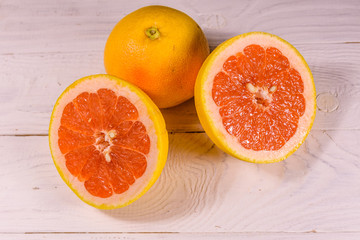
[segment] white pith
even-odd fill
[[[107,132],[108,131],[101,131],[104,135],[104,141],[108,143],[110,145],[103,149],[102,149],[100,145],[96,144],[95,145],[96,149],[102,153],[103,153],[107,162],[111,162],[110,152],[111,146],[113,146],[112,138],[113,139],[114,139],[116,135],[116,131],[114,129]],[[101,137],[100,136],[97,140],[96,138],[96,142],[97,144],[100,139],[101,141]]]
[[[64,179],[76,192],[84,200],[98,206],[104,205],[111,206],[118,206],[124,204],[138,195],[147,187],[148,183],[153,176],[158,164],[158,157],[159,155],[157,134],[153,120],[149,117],[151,115],[142,99],[127,86],[109,78],[104,76],[97,76],[84,80],[68,91],[61,96],[61,100],[58,100],[58,104],[54,109],[52,122],[50,132],[51,139],[50,144],[54,160],[57,166],[61,170]],[[141,121],[145,126],[148,135],[150,139],[150,152],[146,155],[147,163],[147,167],[143,175],[134,182],[127,191],[121,194],[114,194],[108,198],[102,198],[91,195],[84,187],[84,182],[81,182],[69,172],[65,164],[65,158],[58,146],[58,131],[63,110],[66,105],[82,92],[96,93],[96,91],[101,88],[106,88],[115,92],[117,96],[123,96],[129,100],[137,108],[139,115],[138,121]],[[105,132],[105,139],[111,146],[111,140],[115,135],[114,131]],[[106,158],[110,158],[109,153],[109,147],[102,151]],[[112,159],[105,159],[108,161]]]
[[[237,38],[229,45],[219,49],[215,49],[213,58],[211,62],[203,72],[201,83],[202,86],[200,96],[203,102],[204,111],[207,116],[205,121],[209,121],[209,125],[214,133],[213,135],[226,145],[228,151],[239,157],[249,161],[262,162],[272,161],[276,159],[281,160],[287,156],[302,143],[307,134],[312,123],[315,112],[315,90],[311,73],[306,64],[296,51],[288,44],[269,34],[257,33],[254,33]],[[265,48],[270,47],[274,47],[281,51],[283,55],[289,59],[290,67],[294,68],[300,73],[304,86],[304,96],[306,100],[305,114],[299,120],[297,130],[292,138],[280,149],[276,151],[265,151],[267,150],[256,151],[244,148],[239,142],[237,138],[229,134],[223,126],[222,119],[219,113],[219,108],[215,103],[212,97],[212,91],[214,78],[217,73],[223,70],[223,64],[228,57],[242,51],[247,46],[253,44],[257,44]],[[247,86],[248,90],[255,92],[258,90],[253,86]],[[276,91],[276,86],[268,91]]]

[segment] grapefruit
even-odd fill
[[[203,62],[209,54],[209,49],[207,40],[201,29],[192,18],[182,12],[175,9],[163,6],[148,6],[137,10],[129,14],[119,21],[112,31],[107,40],[104,53],[104,62],[105,68],[108,74],[113,75],[130,82],[141,88],[144,92],[148,94],[158,107],[163,108],[171,107],[179,104],[193,97],[194,93],[194,86],[197,74]]]
[[[94,75],[77,80],[64,91],[58,99],[52,112],[49,130],[49,141],[52,157],[56,167],[63,180],[75,193],[80,199],[97,208],[108,209],[126,206],[140,197],[150,188],[160,175],[166,161],[168,148],[168,138],[164,120],[159,110],[147,95],[135,86],[117,78],[107,75]]]
[[[305,60],[295,48],[287,42],[277,36],[261,32],[252,32],[237,36],[226,41],[217,47],[210,55],[204,63],[197,77],[195,89],[195,105],[201,124],[208,135],[219,148],[237,158],[254,163],[264,163],[277,162],[286,158],[296,150],[304,141],[312,126],[315,117],[316,105],[315,99],[316,93],[312,74]]]

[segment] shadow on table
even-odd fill
[[[292,155],[284,161],[271,164],[255,164],[239,161],[231,158],[216,147],[205,133],[180,133],[170,134],[170,149],[167,163],[161,176],[151,189],[141,198],[125,208],[102,212],[114,218],[142,223],[155,222],[166,224],[166,220],[177,219],[187,216],[195,216],[200,215],[205,222],[207,217],[219,204],[227,190],[233,187],[237,188],[237,192],[243,194],[253,194],[254,189],[264,194],[272,194],[286,184],[299,186],[311,171],[314,164],[318,161],[327,161],[328,156],[326,152],[329,142],[324,141],[325,130],[321,130],[323,125],[335,129],[339,127],[341,121],[333,121],[329,124],[331,113],[325,113],[318,110],[313,129],[304,144]],[[341,73],[333,72],[333,68],[327,66],[311,66],[317,86],[317,94],[329,90],[321,81],[327,81],[330,86],[332,79],[324,79],[328,74],[342,77]],[[223,178],[227,178],[219,188],[219,184]],[[227,168],[230,161],[232,170]]]
[[[270,174],[283,175],[286,181],[295,181],[307,175],[313,168],[316,162],[320,161],[326,164],[331,164],[331,160],[333,156],[329,156],[329,150],[331,138],[326,131],[332,131],[332,136],[336,136],[336,130],[344,128],[350,128],[348,119],[352,119],[351,114],[354,114],[356,105],[351,98],[357,99],[356,95],[357,91],[346,91],[352,88],[354,80],[357,76],[358,71],[354,67],[343,62],[334,63],[330,55],[328,62],[318,62],[318,56],[314,59],[308,58],[309,65],[313,75],[317,94],[317,107],[315,120],[312,129],[304,142],[295,153],[282,162],[258,167],[262,170]],[[323,50],[319,48],[318,53],[325,54]],[[301,46],[299,46],[299,50],[302,51]]]
[[[206,218],[206,214],[211,211],[219,197],[217,193],[217,186],[226,168],[225,157],[227,155],[217,148],[207,136],[205,133],[176,133],[169,135],[169,145],[170,145],[167,163],[159,179],[148,192],[139,199],[127,207],[113,210],[101,210],[103,213],[115,218],[143,223],[152,222],[160,222],[163,220],[180,218],[187,215],[200,214]]]

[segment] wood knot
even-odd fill
[[[320,111],[327,112],[331,112],[335,111],[338,107],[339,106],[339,102],[336,96],[328,92],[324,92],[326,93],[321,93],[317,95],[316,102],[317,100],[317,106]]]

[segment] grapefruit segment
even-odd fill
[[[147,164],[146,159],[143,155],[137,152],[124,148],[117,146],[113,146],[112,148],[114,156],[114,163],[120,165],[124,163],[123,167],[126,168],[129,173],[133,176],[137,178],[141,177],[144,172],[145,172]],[[123,159],[127,159],[127,162],[123,161]],[[128,183],[133,184],[132,180]]]
[[[111,121],[115,108],[116,103],[117,101],[117,97],[115,93],[111,90],[102,88],[104,89],[99,89],[97,92],[99,97],[99,101],[101,106],[103,119],[103,127],[106,131],[111,129]]]
[[[111,120],[115,121],[111,123],[115,126],[124,121],[135,120],[138,118],[138,112],[135,106],[126,98],[122,96],[121,96],[119,97],[118,97],[114,112],[113,114],[114,118]]]
[[[96,94],[92,93],[90,94],[87,92],[83,92],[74,99],[73,101],[75,108],[84,122],[91,127],[92,130],[99,130],[102,128],[102,124],[101,115],[97,114],[100,112],[100,107],[99,100]]]
[[[128,190],[129,188],[129,184],[122,178],[121,177],[117,170],[115,166],[111,166],[109,169],[110,185],[111,183],[113,191],[117,194],[120,194]],[[112,164],[114,163],[110,163],[108,164]]]
[[[107,179],[104,179],[100,177],[92,177],[84,183],[86,190],[94,196],[105,198],[109,197],[113,194],[112,187]]]
[[[90,205],[100,208],[115,208],[127,205],[134,201],[147,191],[159,176],[167,158],[168,139],[164,121],[159,110],[146,94],[136,87],[124,81],[108,75],[95,75],[80,79],[67,88],[59,98],[52,113],[49,134],[50,148],[55,165],[63,179],[78,196]]]
[[[61,125],[69,129],[83,134],[92,136],[94,133],[93,131],[88,125],[81,117],[80,115],[75,108],[74,104],[75,103],[71,102],[64,108],[62,119],[61,117]]]
[[[85,135],[79,132],[74,131],[62,126],[60,126],[58,130],[58,134],[59,138],[58,142],[58,147],[60,148],[61,152],[65,154],[66,153],[77,148],[90,145],[94,143],[95,143],[95,138],[92,136]]]
[[[235,37],[226,41],[215,49],[206,60],[199,72],[195,87],[195,104],[201,124],[211,139],[223,150],[236,157],[247,161],[261,163],[281,161],[295,151],[305,139],[312,125],[315,115],[315,89],[312,75],[309,68],[303,58],[295,48],[280,38],[270,34],[258,32],[253,32]]]
[[[76,149],[65,154],[66,164],[67,169],[68,169],[73,176],[77,177],[81,172],[83,168],[90,158],[91,159],[95,154],[96,149],[93,145],[89,145],[91,146],[88,146]]]
[[[133,150],[138,151],[144,154],[148,153],[150,149],[150,141],[149,137],[146,133],[146,131],[145,127],[141,122],[137,121],[136,122],[132,124],[132,125],[126,133],[121,135],[122,134],[116,135],[112,142],[116,145],[122,146]]]
[[[92,154],[87,160],[84,166],[82,167],[80,175],[79,174],[78,179],[81,183],[82,182],[86,181],[97,174],[97,170],[99,167],[102,160],[99,151],[95,149]]]

